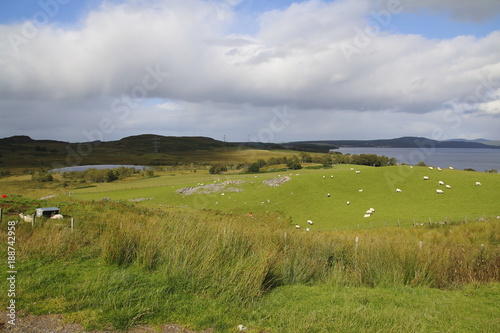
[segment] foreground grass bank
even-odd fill
[[[111,327],[123,330],[140,323],[178,323],[194,329],[212,328],[217,332],[233,332],[240,323],[254,331],[281,332],[378,332],[427,332],[431,331],[478,332],[498,331],[500,264],[500,223],[493,221],[420,228],[381,228],[376,230],[306,233],[300,230],[290,230],[288,222],[271,213],[251,218],[204,211],[163,211],[138,208],[134,205],[109,202],[89,202],[68,201],[50,203],[62,207],[80,222],[72,232],[65,220],[61,225],[40,221],[33,227],[29,223],[18,224],[17,231],[19,309],[35,314],[65,313],[67,320],[80,322],[88,329]],[[6,239],[6,226],[3,220],[1,236]],[[8,301],[5,294],[0,297],[4,305]]]

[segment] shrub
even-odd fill
[[[248,172],[251,173],[258,173],[260,170],[259,164],[257,163],[252,163],[248,168]]]
[[[227,166],[220,163],[215,163],[217,164],[214,164],[210,167],[209,172],[211,174],[219,174],[223,172],[227,171]]]

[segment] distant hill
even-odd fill
[[[500,146],[500,140],[495,141],[493,140],[489,140],[482,138],[471,140],[463,139],[457,138],[459,139],[455,139],[445,140],[448,141],[452,141],[457,142],[461,141],[466,142],[473,142],[482,143],[488,145],[496,146]]]
[[[480,142],[466,141],[454,141],[456,140],[441,141],[433,140],[422,137],[400,137],[402,138],[371,140],[331,140],[309,141],[290,142],[285,146],[308,146],[312,148],[314,146],[319,149],[323,149],[327,148],[332,149],[336,149],[340,147],[375,147],[382,148],[380,147],[393,148],[419,148],[423,147],[446,148],[495,148],[494,146],[485,144]]]
[[[51,140],[35,140],[27,136],[21,135],[0,139],[0,167],[38,167],[53,168],[65,166],[91,164],[126,164],[149,165],[172,165],[182,162],[190,162],[189,157],[185,157],[186,152],[206,151],[227,148],[236,147],[235,144],[220,141],[206,137],[179,137],[146,134],[128,137],[113,141],[100,141],[73,143]]]

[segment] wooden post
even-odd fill
[[[284,235],[284,239],[286,242],[287,238],[287,233],[285,230]]]
[[[71,218],[71,231],[73,234],[74,228],[74,218]]]
[[[2,220],[2,208],[0,208],[0,223]]]
[[[420,250],[421,248],[422,250],[423,242],[422,241],[419,241],[418,245]]]
[[[357,235],[355,238],[355,248],[357,251],[358,246],[359,238]]]
[[[400,227],[400,220],[398,218],[398,227]]]
[[[36,216],[36,212],[34,215],[33,213],[33,217],[31,222],[32,226],[33,229],[34,227],[35,220]]]

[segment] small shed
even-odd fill
[[[59,214],[60,210],[59,208],[55,207],[47,207],[43,208],[36,208],[36,217],[45,217],[49,218],[54,214]]]

